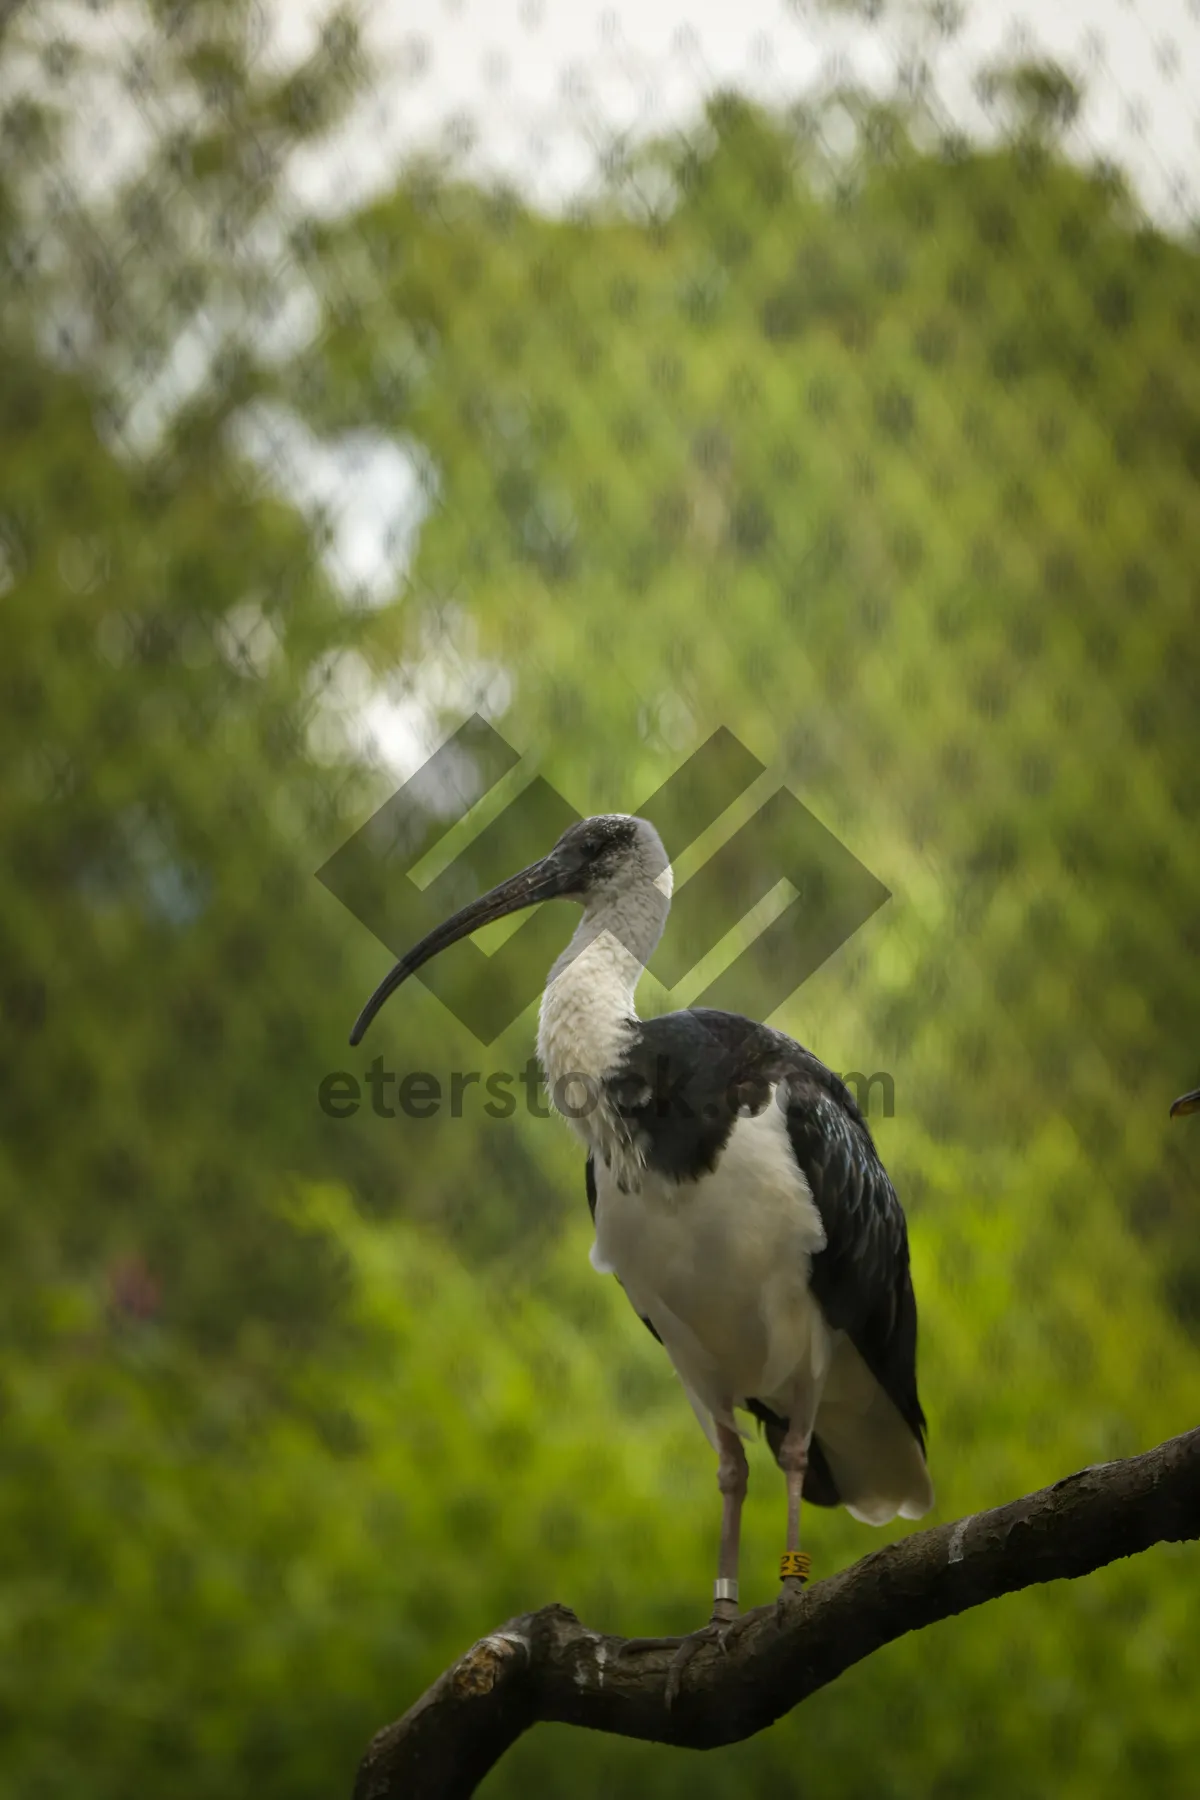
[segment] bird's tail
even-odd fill
[[[920,1442],[848,1341],[843,1341],[833,1361],[816,1417],[803,1490],[805,1502],[828,1507],[844,1505],[854,1518],[873,1525],[887,1524],[898,1515],[912,1520],[921,1517],[934,1505],[934,1491]],[[789,1421],[757,1399],[745,1402],[762,1426],[773,1454],[778,1458]]]
[[[841,1501],[856,1519],[879,1526],[898,1516],[913,1520],[922,1516],[934,1505],[934,1492],[921,1443],[848,1340],[843,1340],[834,1359],[817,1413],[814,1436],[820,1444]]]

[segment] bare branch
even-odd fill
[[[1013,1591],[1052,1580],[1076,1578],[1155,1544],[1200,1538],[1200,1427],[1138,1457],[1090,1468],[1004,1506],[912,1535],[813,1585],[786,1615],[771,1605],[746,1614],[725,1653],[705,1646],[687,1667],[682,1691],[669,1711],[664,1701],[669,1650],[618,1655],[625,1640],[590,1631],[565,1607],[553,1605],[510,1621],[471,1647],[402,1718],[376,1735],[360,1767],[354,1800],[455,1800],[468,1795],[520,1734],[539,1721],[557,1721],[696,1749],[745,1740],[889,1641]]]

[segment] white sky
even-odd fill
[[[370,102],[339,137],[300,167],[305,198],[333,208],[386,184],[402,152],[445,139],[471,142],[473,166],[507,173],[541,201],[552,205],[589,184],[598,146],[616,129],[641,135],[687,124],[714,86],[730,84],[781,104],[841,71],[884,89],[891,88],[911,37],[900,14],[869,25],[839,17],[809,0],[510,0],[453,0],[431,8],[408,0],[373,0],[366,10],[368,41],[387,67]],[[1146,205],[1163,223],[1177,228],[1200,209],[1200,0],[1026,0],[972,0],[959,33],[936,46],[934,80],[948,117],[980,134],[989,124],[971,88],[981,64],[1035,51],[1054,56],[1087,83],[1088,102],[1067,146],[1084,160],[1106,154],[1128,168]],[[327,5],[320,0],[274,0],[268,48],[289,61],[308,48]]]

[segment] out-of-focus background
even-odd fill
[[[713,1460],[666,1363],[614,1285],[590,1271],[580,1155],[556,1120],[488,1117],[479,1087],[429,1119],[322,1110],[323,1078],[369,1071],[521,1070],[533,1046],[533,1008],[487,1047],[415,983],[354,1053],[345,1034],[390,955],[315,873],[465,719],[479,713],[514,749],[497,788],[463,764],[453,850],[539,778],[580,811],[630,808],[724,727],[767,771],[695,849],[695,867],[782,781],[893,895],[773,1016],[837,1068],[879,1073],[870,1119],[910,1216],[937,1515],[949,1519],[1195,1425],[1200,1384],[1200,1121],[1167,1124],[1170,1098],[1200,1081],[1200,178],[1200,24],[1194,4],[1064,6],[1034,31],[1011,4],[482,6],[378,4],[359,15],[260,0],[46,1],[0,8],[0,1230],[0,1792],[15,1798],[302,1800],[347,1792],[366,1739],[484,1629],[554,1597],[616,1632],[688,1629],[704,1616],[717,1521]],[[1082,1582],[1018,1595],[889,1647],[753,1743],[703,1757],[541,1727],[484,1784],[488,1796],[806,1794],[820,1800],[1190,1795],[1200,1742],[1196,1551],[1163,1548]],[[782,1479],[753,1447],[743,1595],[769,1599],[782,1522]],[[822,1572],[886,1541],[843,1515],[812,1514],[808,1540]],[[752,918],[671,993],[647,977],[645,1007],[685,1004],[764,923]]]

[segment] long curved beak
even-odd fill
[[[356,1047],[383,1004],[404,982],[434,956],[489,923],[552,898],[567,895],[572,889],[572,876],[552,854],[516,874],[458,911],[424,938],[398,962],[368,1000],[353,1027],[349,1042]]]
[[[1173,1103],[1170,1109],[1170,1116],[1175,1117],[1200,1111],[1200,1087],[1177,1098]]]

